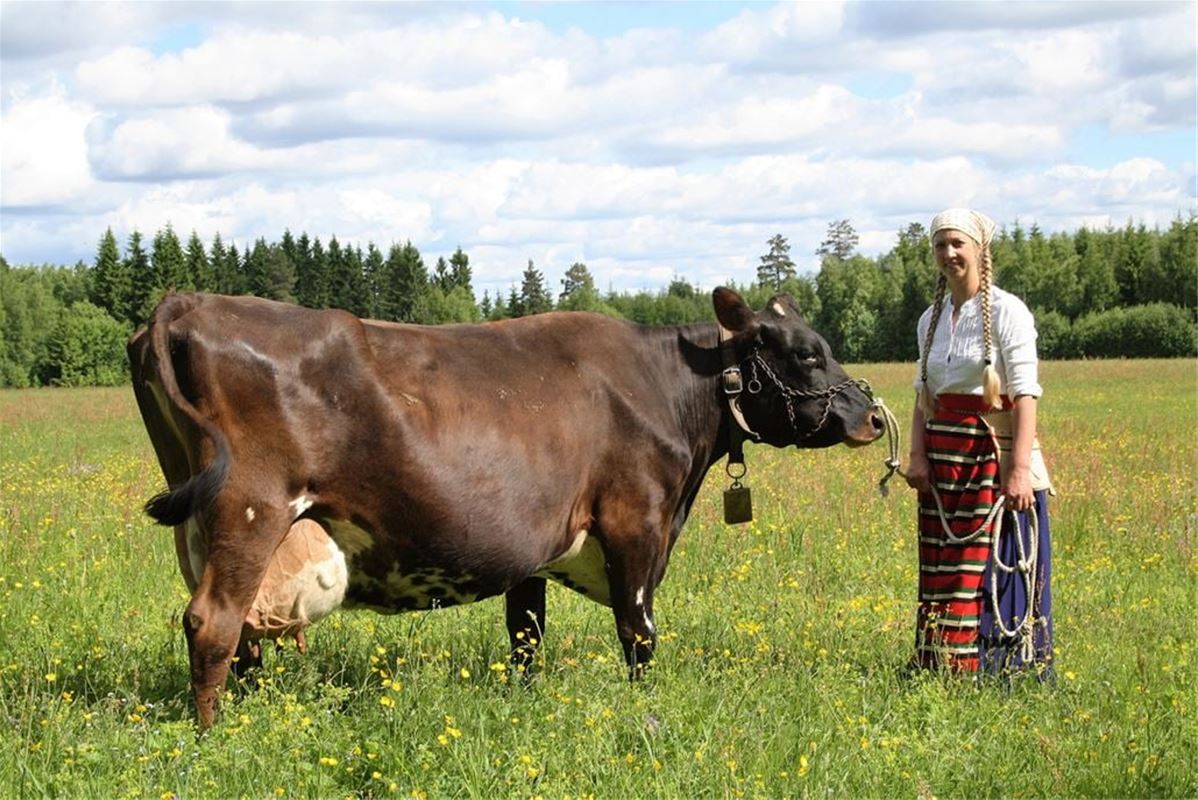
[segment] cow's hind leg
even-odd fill
[[[224,688],[232,659],[240,641],[243,624],[273,552],[286,533],[291,520],[283,504],[274,509],[260,504],[232,503],[221,497],[212,520],[212,534],[207,567],[184,616],[184,627],[189,645],[192,686],[200,729],[207,729],[214,723],[220,694]]]
[[[542,640],[545,626],[546,598],[546,578],[530,577],[508,591],[505,595],[505,618],[511,646],[511,663],[517,671],[529,675],[532,669],[536,650]]]

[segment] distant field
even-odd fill
[[[912,644],[916,569],[913,495],[899,485],[887,500],[876,493],[884,448],[800,452],[751,447],[747,455],[757,521],[731,529],[719,521],[723,471],[713,469],[655,600],[661,639],[656,667],[641,685],[627,683],[610,611],[551,585],[543,672],[529,688],[508,677],[501,601],[398,617],[344,611],[310,632],[310,655],[267,653],[264,687],[232,690],[217,728],[197,741],[188,700],[187,651],[178,616],[187,599],[168,530],[150,525],[140,505],[164,484],[128,389],[0,391],[0,797],[757,797],[1193,797],[1198,795],[1198,533],[1198,362],[1187,360],[1047,363],[1040,431],[1058,489],[1052,516],[1058,671],[1057,684],[981,685],[939,674],[904,676]],[[886,398],[907,430],[911,406],[910,365],[861,365],[850,370]]]

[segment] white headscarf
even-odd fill
[[[960,208],[952,208],[941,212],[932,219],[929,237],[933,237],[938,231],[946,229],[959,230],[967,235],[984,248],[990,244],[997,226],[990,218],[979,212],[970,209]]]

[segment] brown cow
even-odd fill
[[[184,294],[167,296],[129,344],[134,390],[169,488],[146,505],[157,522],[180,527],[180,561],[196,586],[184,616],[199,723],[209,727],[239,639],[294,632],[341,600],[386,611],[435,608],[506,594],[508,631],[515,651],[543,630],[546,577],[610,606],[632,675],[650,661],[655,641],[652,601],[672,548],[708,469],[727,454],[736,418],[762,442],[808,448],[873,442],[884,430],[867,391],[845,375],[822,338],[805,324],[792,298],[779,294],[756,314],[730,289],[713,292],[717,324],[651,328],[586,313],[556,313],[486,324],[428,327],[361,320],[339,310],[311,310],[255,298]],[[259,590],[290,579],[272,559],[295,523],[315,520],[328,535],[325,564],[343,559],[348,568],[339,586],[337,569],[264,600]],[[728,402],[736,381],[720,377],[728,364],[739,366],[746,390]],[[283,605],[281,630],[267,618]]]

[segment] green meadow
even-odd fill
[[[268,651],[260,687],[230,685],[217,727],[197,738],[189,699],[187,653],[179,615],[187,600],[169,530],[151,525],[139,508],[164,485],[129,388],[0,391],[0,797],[300,798],[979,797],[1193,797],[1198,795],[1198,501],[1198,363],[1179,361],[1046,362],[1039,428],[1059,493],[1052,505],[1057,680],[974,681],[944,673],[908,674],[904,668],[912,647],[917,565],[913,496],[897,478],[889,498],[878,496],[884,448],[782,451],[750,446],[747,458],[757,520],[739,528],[722,524],[723,469],[714,468],[680,540],[656,600],[660,647],[647,680],[628,683],[610,611],[551,584],[543,664],[531,684],[508,672],[501,600],[424,613],[385,616],[343,610],[309,632],[310,653]],[[889,402],[908,434],[912,365],[861,365],[851,368]]]

